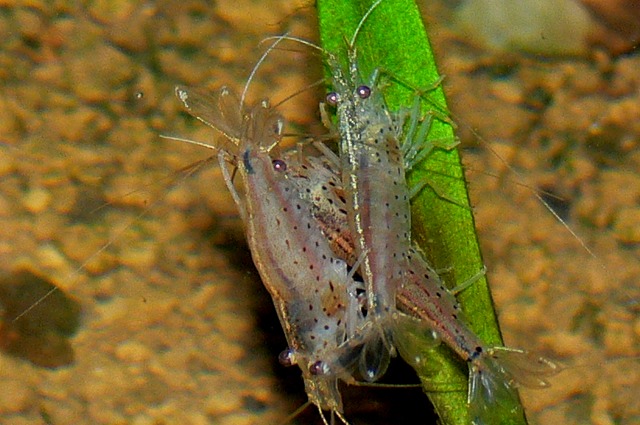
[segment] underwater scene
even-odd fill
[[[283,368],[277,357],[287,346],[276,312],[252,261],[240,217],[213,152],[174,138],[206,142],[221,136],[186,113],[174,92],[177,85],[214,91],[225,85],[239,95],[255,69],[246,96],[247,105],[268,98],[286,120],[287,145],[328,134],[318,109],[326,94],[322,56],[312,46],[282,42],[254,69],[270,42],[264,38],[286,34],[318,44],[318,24],[314,2],[272,0],[166,1],[97,1],[80,2],[0,2],[0,405],[0,424],[7,425],[179,425],[323,424],[314,406],[293,414],[308,401],[298,368]],[[561,367],[548,388],[520,391],[529,424],[640,425],[640,107],[640,18],[631,1],[418,1],[430,37],[457,134],[488,280],[506,346],[525,349],[553,360]],[[437,419],[410,366],[394,359],[382,387],[340,385],[348,424],[436,424]]]

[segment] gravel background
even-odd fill
[[[245,424],[280,423],[306,399],[295,370],[282,370],[275,357],[285,344],[266,294],[250,262],[234,207],[216,167],[207,167],[190,179],[174,172],[210,154],[191,146],[159,139],[159,133],[208,140],[212,133],[183,114],[172,90],[176,83],[214,88],[224,83],[239,90],[261,52],[257,46],[263,36],[287,32],[313,40],[314,13],[307,3],[247,0],[219,1],[214,6],[198,1],[131,2],[123,1],[92,1],[76,7],[60,2],[0,3],[0,272],[29,269],[54,282],[83,307],[80,328],[70,341],[75,359],[69,366],[47,369],[15,356],[0,354],[0,423],[9,425],[58,424]],[[548,390],[524,393],[533,424],[640,424],[640,370],[636,359],[615,360],[639,353],[640,155],[638,147],[640,128],[640,55],[610,57],[606,52],[585,47],[570,56],[545,56],[473,45],[456,28],[454,11],[436,3],[427,17],[460,136],[487,265],[507,344],[538,351],[559,360],[567,367]],[[311,53],[297,50],[272,53],[251,86],[250,97],[280,100],[319,79],[320,67]],[[346,413],[352,424],[395,423],[432,423],[427,419],[408,422],[409,404],[423,403],[419,390],[349,388]],[[308,90],[279,108],[292,123],[290,131],[322,132],[317,116],[318,91]],[[594,260],[539,203],[523,184],[561,196],[553,205],[596,255]],[[317,421],[317,413],[310,411],[299,421]],[[525,177],[517,177],[493,151]],[[5,330],[0,345],[12,338]]]

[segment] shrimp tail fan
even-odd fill
[[[536,388],[545,388],[549,386],[547,378],[556,374],[560,371],[560,367],[555,363],[536,354],[521,350],[496,347],[487,350],[471,361],[468,398],[471,421],[472,425],[488,425],[500,423],[502,419],[522,414],[517,392],[517,387]]]

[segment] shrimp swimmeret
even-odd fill
[[[560,371],[559,367],[547,359],[525,351],[500,347],[489,347],[474,334],[465,323],[464,318],[452,293],[447,290],[435,272],[431,269],[418,249],[412,247],[407,253],[407,268],[404,275],[406,283],[398,288],[397,299],[399,309],[420,319],[411,330],[424,331],[427,326],[435,332],[436,336],[469,364],[469,386],[468,399],[471,422],[475,424],[493,424],[504,411],[500,407],[517,397],[516,388],[520,386],[531,388],[545,388],[548,384],[545,379]],[[343,190],[340,179],[335,172],[335,161],[308,158],[300,167],[289,166],[287,171],[302,197],[313,203],[314,217],[329,239],[335,254],[351,265],[357,261],[354,239],[349,226]],[[408,355],[405,344],[412,343],[398,334],[395,341],[404,359],[416,367],[426,359]]]
[[[362,326],[363,318],[357,292],[361,285],[349,275],[346,263],[331,252],[328,241],[315,222],[310,211],[311,205],[300,197],[285,175],[287,163],[271,155],[280,141],[283,121],[264,101],[252,107],[243,107],[239,99],[224,86],[211,96],[180,87],[175,91],[189,113],[226,136],[226,140],[207,147],[217,150],[225,181],[236,203],[245,225],[247,238],[254,262],[274,303],[289,346],[279,358],[285,364],[297,364],[301,369],[309,401],[317,406],[325,424],[328,423],[321,411],[328,410],[346,424],[337,380],[354,381],[349,370],[359,356],[360,345],[354,335]],[[243,190],[238,191],[232,180],[229,162],[236,170]]]

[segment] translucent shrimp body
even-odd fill
[[[280,140],[282,120],[265,102],[243,109],[238,99],[224,87],[211,96],[182,88],[176,90],[178,96],[192,115],[224,134],[227,138],[211,148],[217,149],[224,177],[245,223],[247,238],[254,262],[274,303],[289,346],[279,359],[285,364],[296,364],[301,368],[309,401],[317,406],[325,423],[321,410],[327,410],[336,415],[345,423],[341,398],[338,389],[338,379],[352,380],[349,368],[359,354],[358,347],[350,338],[362,325],[363,319],[356,293],[360,285],[349,276],[346,263],[332,253],[327,239],[318,227],[311,213],[311,205],[299,197],[286,175],[287,163],[270,155]],[[232,180],[229,163],[235,168],[243,190],[238,191]]]
[[[335,91],[327,96],[327,102],[336,107],[338,127],[343,186],[347,203],[349,226],[353,235],[357,254],[365,256],[360,269],[366,285],[368,317],[378,335],[370,339],[363,352],[361,372],[368,380],[374,381],[384,373],[393,352],[391,329],[396,309],[396,292],[402,284],[406,267],[406,254],[411,247],[410,231],[411,227],[409,197],[400,142],[403,123],[387,110],[381,95],[376,89],[377,72],[373,74],[366,85],[362,84],[356,65],[355,51],[351,50],[348,73],[343,71],[330,57],[329,62],[333,69],[333,86]]]
[[[469,402],[471,422],[475,424],[494,424],[500,414],[500,406],[517,397],[516,387],[542,388],[547,386],[546,378],[558,372],[559,368],[549,360],[525,351],[500,347],[488,347],[468,327],[453,294],[447,290],[436,273],[431,269],[419,249],[411,248],[406,253],[407,267],[405,271],[406,283],[398,288],[397,299],[399,309],[421,320],[408,329],[423,333],[430,330],[459,356],[469,364]],[[309,157],[298,167],[290,166],[288,171],[301,196],[313,203],[313,215],[329,240],[334,253],[352,265],[357,259],[354,238],[349,227],[343,190],[339,177],[332,168],[332,161]],[[409,340],[397,334],[396,343],[404,359],[417,367],[426,359],[409,355]],[[413,325],[404,319],[403,325]]]

